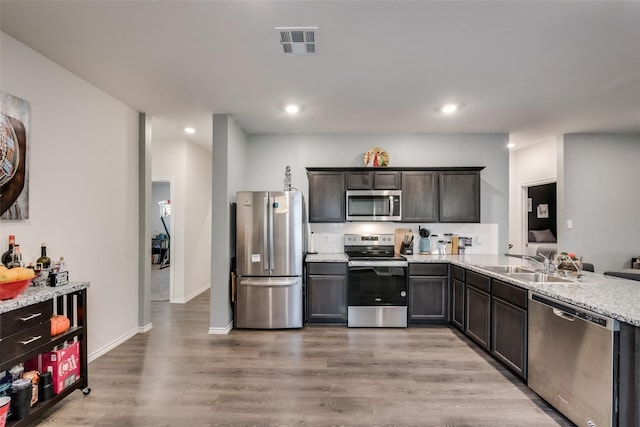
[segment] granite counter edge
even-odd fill
[[[66,285],[55,287],[44,286],[38,287],[30,286],[21,294],[16,297],[16,298],[0,301],[0,314],[4,313],[52,299],[81,290],[88,288],[90,286],[90,282],[79,281],[81,282],[71,282]]]

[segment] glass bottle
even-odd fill
[[[62,272],[67,271],[67,268],[65,260],[63,256],[62,255],[57,263],[57,270],[58,272]]]
[[[43,269],[49,269],[51,266],[51,259],[47,256],[46,251],[46,244],[42,242],[41,249],[41,255],[36,261],[36,265]]]
[[[11,255],[11,260],[7,266],[8,268],[23,267],[24,267],[20,250],[20,246],[19,244],[15,244],[13,248],[12,257]]]
[[[8,250],[2,254],[1,263],[8,267],[9,262],[11,261],[11,257],[13,252],[13,248],[15,244],[15,235],[9,235],[8,239],[9,243]]]

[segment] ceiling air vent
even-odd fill
[[[275,27],[276,31],[278,31],[282,48],[284,53],[290,55],[307,55],[316,53],[316,44],[318,40],[318,27]]]

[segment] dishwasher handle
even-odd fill
[[[571,314],[566,313],[561,310],[554,308],[553,309],[553,313],[557,316],[565,320],[573,322],[576,319],[575,316],[569,315]]]

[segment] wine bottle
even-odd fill
[[[36,261],[36,266],[37,266],[42,269],[49,269],[51,266],[51,259],[47,256],[46,251],[46,244],[42,242],[41,249],[41,255]]]
[[[7,251],[3,253],[1,260],[2,264],[3,264],[8,267],[9,262],[11,261],[11,257],[13,252],[13,248],[15,244],[15,235],[9,235],[9,246]]]
[[[19,244],[15,244],[13,248],[11,259],[8,264],[6,268],[24,267],[24,265],[22,261],[22,256],[20,250],[20,246]]]

